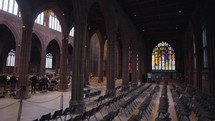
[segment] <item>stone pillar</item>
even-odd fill
[[[208,48],[208,63],[209,67],[208,65],[209,73],[209,95],[210,97],[214,97],[215,95],[215,84],[214,79],[215,81],[215,74],[214,76],[215,70],[215,51],[214,47],[215,49],[214,34],[214,28],[212,28],[212,25],[210,29],[208,32],[208,46],[207,44]]]
[[[32,28],[30,27],[23,26],[22,39],[21,45],[20,48],[20,57],[18,73],[19,78],[18,79],[18,89],[24,87],[25,87],[25,90],[21,91],[20,90],[14,98],[20,98],[22,96],[24,98],[30,98],[28,84],[28,72],[30,60],[31,47],[32,37]]]
[[[90,33],[86,32],[86,38],[84,42],[84,47],[85,45],[84,52],[84,56],[83,54],[84,58],[84,86],[89,85],[90,84],[89,79],[89,72],[90,74],[89,69],[89,62],[90,50],[89,52],[90,44],[89,34]]]
[[[16,43],[15,56],[15,61],[14,72],[16,73],[20,73],[18,71],[20,58],[20,48],[21,44],[19,42],[17,45]]]
[[[98,82],[101,83],[99,82],[103,82],[103,65],[104,51],[104,47],[99,47],[101,48],[100,51],[99,64],[99,69],[98,74],[99,72],[99,78]]]
[[[45,70],[46,56],[46,50],[44,47],[41,52],[41,56],[40,69],[40,75],[45,75]]]
[[[64,37],[64,39],[62,41],[62,48],[61,52],[60,65],[60,80],[59,87],[59,91],[63,91],[62,92],[67,90],[68,88],[68,84],[67,80],[68,82],[67,75],[68,75],[67,68],[68,64],[67,64],[68,48],[68,37]]]
[[[137,61],[136,56],[136,49],[135,51],[133,47],[132,49],[132,84],[136,85],[137,83],[137,77],[136,72],[137,68],[136,67],[136,61],[137,63],[136,59]]]
[[[119,64],[118,62],[119,66],[118,64],[119,70],[118,68],[118,73],[117,77],[120,78],[122,78],[122,51],[120,47],[119,51],[118,55],[119,53]]]
[[[116,36],[116,32],[109,30],[108,37],[108,48],[107,63],[107,92],[112,92],[115,88],[115,77],[114,79],[115,69],[114,67],[115,63],[115,44]]]
[[[140,52],[138,55],[139,58],[138,59],[139,63],[138,61],[139,65],[139,70],[138,68],[139,73],[139,77],[140,83],[143,83],[143,78],[142,80],[143,76],[143,71],[142,73],[143,67],[142,69],[143,65],[143,61],[142,54]]]
[[[119,67],[118,60],[118,49],[117,51],[118,48],[115,44],[115,50],[114,54],[115,58],[114,65],[115,74],[114,75],[114,79],[116,79],[118,75],[118,68],[119,70],[118,65]]]
[[[122,50],[123,48],[122,57],[122,66],[123,64],[122,69],[122,90],[127,90],[128,88],[128,80],[129,76],[128,67],[128,60],[129,60],[128,56],[129,58],[128,54],[129,56],[128,46],[123,46]]]
[[[115,1],[113,0],[101,0],[97,1],[99,2],[105,19],[106,28],[107,30],[108,42],[107,40],[108,44],[107,65],[107,69],[106,67],[107,73],[107,92],[112,92],[115,88],[115,83],[114,76],[115,72],[114,68],[115,56],[114,57],[115,51],[115,43],[117,39],[117,30],[116,26],[117,26],[116,16],[117,16],[115,12],[115,4],[114,6]]]
[[[87,11],[85,11],[86,9],[86,1],[84,0],[74,0],[73,4],[74,10],[74,24],[75,26],[74,41],[73,66],[72,71],[73,73],[71,91],[71,95],[70,106],[74,106],[72,105],[78,106],[76,112],[83,112],[85,109],[85,103],[83,99],[84,78],[84,52],[85,48],[84,41],[86,40],[87,22],[87,14],[86,16]]]

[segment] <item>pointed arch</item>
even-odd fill
[[[90,42],[90,72],[94,73],[92,74],[94,75],[98,75],[99,65],[99,60],[101,51],[100,48],[101,48],[99,38],[97,34],[98,33],[94,33],[91,37]]]
[[[60,62],[60,47],[57,40],[54,39],[50,41],[48,45],[46,51],[47,49],[46,54],[46,56],[49,52],[50,53],[49,56],[51,54],[53,58],[52,59],[52,68],[48,68],[51,69],[56,70],[56,72],[59,68]],[[48,63],[47,61],[46,63]]]
[[[69,30],[67,29],[68,27],[67,23],[64,16],[65,12],[64,14],[59,7],[56,3],[57,2],[50,2],[45,4],[44,4],[38,8],[36,10],[33,16],[33,20],[35,20],[39,14],[43,11],[48,10],[52,10],[53,12],[56,16],[59,21],[59,23],[61,27],[61,31],[64,37],[65,36],[68,34],[69,34]]]

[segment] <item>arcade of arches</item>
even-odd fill
[[[98,77],[98,82],[107,81],[106,87],[107,93],[115,88],[115,79],[122,79],[122,86],[126,91],[130,83],[136,85],[140,82],[146,82],[145,75],[152,72],[152,79],[177,79],[186,85],[190,85],[202,91],[210,97],[215,97],[215,75],[215,59],[214,20],[210,13],[210,8],[196,8],[187,24],[183,37],[176,41],[166,40],[158,40],[148,41],[135,29],[137,29],[124,13],[121,7],[113,0],[89,1],[85,3],[84,0],[74,0],[70,6],[72,9],[66,13],[63,6],[57,2],[48,2],[41,0],[35,3],[31,3],[27,0],[19,0],[15,1],[17,7],[12,9],[9,5],[7,9],[2,1],[7,0],[0,0],[0,30],[0,73],[6,72],[9,75],[15,72],[18,78],[18,88],[25,86],[27,87],[23,96],[29,99],[28,76],[35,73],[41,75],[48,73],[56,73],[59,77],[60,81],[59,86],[59,91],[67,91],[68,87],[67,83],[68,77],[72,77],[71,96],[71,105],[83,105],[83,89],[85,85],[89,84],[89,74]],[[17,92],[17,99],[21,95]]]

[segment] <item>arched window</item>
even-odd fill
[[[48,53],[46,56],[46,63],[45,67],[48,68],[50,68],[51,70],[52,66],[53,57],[51,53]]]
[[[59,21],[56,15],[51,11],[50,13],[49,20],[49,28],[53,29],[57,31],[61,32],[61,26]]]
[[[14,66],[15,64],[15,52],[12,48],[8,54],[6,65],[7,66]]]
[[[43,25],[44,19],[44,12],[42,12],[42,13],[38,15],[35,21],[35,23],[42,25]]]
[[[74,37],[74,28],[73,26],[69,34],[70,36]]]
[[[175,70],[175,54],[173,49],[168,43],[161,41],[163,42],[161,42],[153,49],[152,54],[152,70]]]
[[[7,12],[12,14],[16,15],[20,14],[17,12],[19,12],[18,7],[18,5],[16,1],[14,0],[0,0],[0,9]]]

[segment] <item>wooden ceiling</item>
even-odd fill
[[[146,40],[153,41],[180,40],[182,39],[184,35],[184,31],[188,24],[188,22],[191,18],[191,15],[193,10],[195,6],[195,1],[191,0],[117,0],[117,1],[123,9]]]

